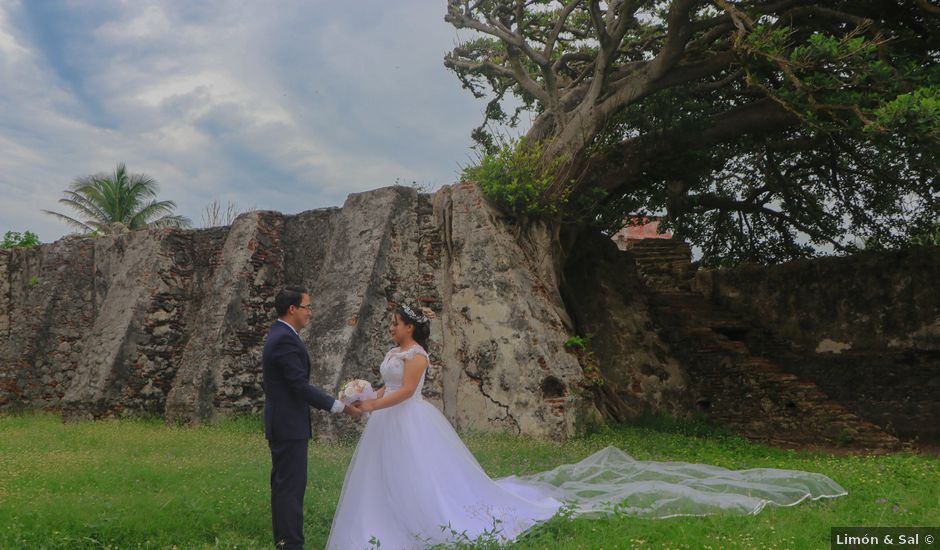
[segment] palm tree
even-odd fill
[[[189,218],[173,214],[176,204],[172,201],[156,201],[159,186],[154,179],[144,174],[128,174],[124,163],[119,163],[112,175],[100,174],[78,177],[59,202],[77,211],[84,221],[56,212],[44,211],[86,232],[114,233],[122,228],[129,230],[168,227],[191,227]]]

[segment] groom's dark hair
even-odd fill
[[[278,317],[282,317],[287,314],[291,305],[296,306],[300,306],[302,301],[302,295],[308,293],[305,288],[298,286],[286,286],[279,291],[275,298],[275,309]]]

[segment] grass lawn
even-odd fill
[[[64,425],[54,414],[30,414],[0,417],[0,548],[267,548],[271,546],[268,479],[270,458],[258,419],[231,419],[209,427],[168,427],[156,420],[122,420]],[[618,446],[638,459],[699,462],[737,469],[763,467],[798,469],[827,474],[848,490],[850,496],[784,508],[769,507],[757,516],[641,520],[624,516],[598,520],[553,518],[512,547],[516,548],[586,549],[643,548],[829,548],[830,526],[940,526],[940,458],[903,454],[887,456],[842,456],[774,449],[694,423],[657,419],[635,426],[618,427],[562,443],[506,436],[472,434],[464,436],[469,448],[492,477],[530,473],[577,461],[608,445]],[[354,442],[332,445],[311,444],[309,481],[305,501],[306,536],[309,548],[323,548]]]

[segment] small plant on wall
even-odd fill
[[[13,231],[7,231],[4,235],[3,241],[0,244],[0,248],[6,249],[19,248],[31,248],[40,244],[38,236],[34,233],[27,231],[21,234],[21,233]]]
[[[584,336],[576,335],[571,336],[564,344],[565,348],[575,353],[581,365],[584,376],[584,384],[586,387],[593,386],[600,386],[604,384],[604,380],[598,367],[597,360],[593,352],[589,348],[589,344],[593,334],[588,334]]]

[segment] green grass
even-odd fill
[[[168,427],[156,420],[123,420],[65,425],[53,415],[30,414],[0,417],[0,548],[268,548],[271,542],[268,487],[269,453],[257,419],[231,419],[210,427]],[[808,470],[828,474],[849,491],[849,497],[805,503],[792,508],[768,508],[756,517],[717,517],[646,520],[624,517],[595,520],[554,518],[517,543],[515,548],[588,549],[635,548],[827,548],[830,526],[940,526],[940,459],[902,454],[887,456],[836,456],[776,449],[758,445],[699,424],[660,419],[637,426],[616,428],[562,443],[504,436],[467,434],[464,441],[492,477],[530,473],[577,461],[607,445],[617,445],[638,459],[669,460],[707,463],[732,468],[772,467]],[[354,441],[332,445],[311,444],[310,472],[305,505],[306,535],[309,548],[323,548]]]

